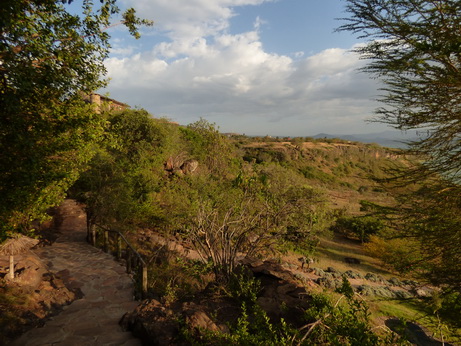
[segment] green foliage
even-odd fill
[[[73,190],[75,194],[86,203],[88,209],[99,223],[114,224],[112,223],[147,225],[153,222],[160,222],[164,216],[163,212],[156,202],[155,193],[165,184],[161,180],[163,173],[163,164],[166,160],[166,152],[170,139],[170,135],[168,129],[161,120],[151,118],[149,114],[142,110],[125,110],[125,111],[108,116],[108,134],[91,163],[90,169],[83,173]]]
[[[461,26],[461,2],[449,0],[434,1],[362,0],[348,0],[347,11],[351,16],[339,30],[346,30],[358,33],[369,42],[355,50],[370,61],[364,70],[379,78],[384,83],[382,101],[384,105],[376,111],[378,120],[403,130],[415,129],[421,131],[417,140],[411,143],[411,152],[421,160],[409,168],[398,172],[403,184],[429,182],[429,188],[423,188],[410,195],[400,199],[398,207],[393,215],[399,215],[396,229],[401,230],[404,237],[411,237],[419,242],[425,266],[421,276],[438,285],[446,285],[459,292],[461,287],[460,256],[459,243],[459,185],[461,181],[460,139],[461,127],[459,120],[460,114],[461,61],[459,35],[453,29]],[[439,185],[435,181],[439,179],[448,181]]]
[[[355,345],[376,345],[386,343],[373,333],[369,321],[369,315],[368,308],[365,302],[354,295],[352,288],[346,278],[343,278],[343,285],[338,291],[344,294],[334,305],[330,297],[324,294],[318,294],[313,296],[312,303],[312,307],[305,312],[308,323],[305,328],[307,330],[301,340],[304,345],[317,344],[340,345],[340,344]],[[344,296],[346,300],[346,304],[340,304]]]
[[[423,270],[425,267],[422,254],[419,248],[419,244],[417,241],[410,239],[402,239],[398,238],[390,239],[382,238],[375,235],[371,235],[368,241],[364,246],[364,250],[371,256],[378,258],[382,261],[385,267],[395,270],[403,274],[411,272]]]
[[[105,120],[83,101],[82,94],[89,94],[106,84],[101,78],[106,72],[103,62],[109,52],[109,35],[102,29],[109,25],[110,18],[120,12],[115,1],[103,0],[96,11],[91,1],[82,1],[82,16],[69,13],[64,6],[68,1],[46,0],[42,1],[6,0],[0,3],[0,20],[2,27],[0,38],[0,139],[0,172],[1,176],[0,193],[3,197],[0,204],[1,232],[26,232],[30,229],[32,220],[46,218],[46,210],[60,202],[68,189],[78,177],[94,154],[94,146],[102,135],[105,127]],[[126,14],[126,24],[133,34],[137,34],[136,25],[150,23],[138,19],[131,8]]]
[[[241,173],[233,180],[231,185],[220,182],[219,189],[206,193],[210,189],[206,187],[202,193],[197,214],[186,230],[199,253],[205,259],[209,259],[214,263],[217,276],[227,280],[235,267],[237,254],[243,254],[250,256],[264,255],[276,250],[276,245],[280,245],[280,241],[294,235],[311,245],[315,244],[314,239],[323,228],[328,218],[328,213],[324,212],[325,206],[323,197],[318,191],[303,184],[302,177],[293,171],[275,164],[261,166],[247,167],[247,171]],[[207,199],[203,200],[205,195]]]
[[[238,319],[236,325],[231,327],[230,333],[225,333],[212,335],[212,342],[218,345],[228,345],[229,343],[232,345],[288,345],[290,342],[290,335],[297,332],[294,329],[289,327],[283,320],[278,324],[272,324],[265,312],[257,304],[249,308],[243,302],[241,315]]]
[[[325,183],[333,183],[337,180],[336,179],[335,177],[327,173],[326,173],[319,169],[315,167],[310,166],[306,166],[306,167],[300,169],[300,171],[304,176],[305,178],[310,179],[318,180]]]
[[[274,162],[283,163],[289,162],[290,158],[288,154],[285,150],[271,150],[267,148],[247,148],[244,153],[243,159],[248,162],[254,162],[258,164]]]
[[[324,294],[313,295],[311,302],[311,307],[305,311],[306,325],[299,330],[287,324],[284,320],[276,321],[271,321],[264,310],[258,305],[255,299],[251,302],[243,301],[241,314],[236,323],[230,326],[230,333],[206,333],[201,340],[201,344],[222,345],[226,344],[237,345],[259,345],[263,344],[272,345],[316,345],[320,344],[337,345],[366,345],[395,344],[393,337],[382,338],[373,333],[369,320],[368,308],[364,301],[356,297],[348,281],[344,277],[342,286],[339,290],[344,295],[334,304],[330,297]],[[251,288],[252,284],[244,286]]]
[[[229,291],[226,293],[240,303],[248,304],[250,306],[256,304],[257,297],[261,290],[260,282],[256,279],[250,274],[243,271],[237,272],[232,273],[227,286]]]
[[[182,257],[178,257],[174,251],[170,251],[164,246],[159,246],[151,243],[149,247],[144,247],[143,252],[146,258],[150,258],[148,265],[149,278],[148,287],[155,297],[160,296],[160,300],[166,304],[171,304],[177,301],[189,298],[198,292],[202,291],[213,279],[211,264],[200,261],[189,260]]]
[[[362,243],[370,240],[370,236],[377,234],[385,229],[385,223],[381,220],[373,216],[369,216],[351,217],[344,216],[337,219],[335,224],[333,227],[333,231],[347,235],[353,235],[359,238]]]
[[[258,280],[252,277],[240,273],[232,276],[226,293],[237,301],[241,306],[240,316],[234,323],[229,323],[229,332],[208,332],[202,331],[199,341],[189,332],[183,330],[183,335],[191,344],[212,345],[260,345],[264,344],[271,345],[286,345],[290,344],[290,339],[298,333],[296,329],[289,326],[282,319],[279,323],[275,323],[270,320],[266,312],[257,304],[257,297],[260,290],[260,284]]]
[[[187,126],[187,128],[180,128],[180,130],[187,141],[191,149],[191,156],[205,164],[208,168],[211,174],[216,177],[224,177],[233,172],[233,160],[235,157],[235,149],[232,143],[219,132],[215,125],[210,123],[204,119],[200,119],[200,120]]]
[[[0,344],[5,345],[12,341],[11,340],[19,335],[23,332],[24,325],[36,322],[36,321],[27,320],[27,313],[30,313],[28,305],[30,296],[17,287],[6,285],[2,279],[0,282],[0,311],[3,311],[0,315]]]
[[[397,220],[397,225],[403,234],[418,242],[421,250],[422,260],[424,264],[424,271],[420,273],[423,279],[428,280],[433,284],[449,287],[457,292],[461,292],[461,267],[459,259],[461,258],[461,249],[459,245],[461,241],[461,232],[459,231],[461,223],[461,203],[460,186],[440,181],[423,186],[413,193],[398,196],[400,204],[393,215]]]
[[[447,291],[442,294],[439,309],[437,310],[444,319],[448,321],[457,328],[461,328],[461,322],[459,318],[461,314],[461,293],[457,292],[453,292]]]

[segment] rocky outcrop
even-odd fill
[[[185,155],[172,156],[168,158],[164,165],[166,171],[171,174],[183,175],[189,175],[193,173],[198,169],[199,163],[197,160],[189,159],[185,160]]]
[[[224,297],[214,297],[208,292],[203,292],[196,296],[193,301],[181,302],[177,302],[170,305],[165,305],[154,299],[144,301],[132,312],[125,314],[120,322],[120,324],[124,330],[131,331],[134,335],[142,340],[143,344],[150,345],[190,345],[177,337],[182,329],[188,330],[189,334],[199,337],[200,334],[207,331],[214,332],[218,331],[225,332],[228,330],[226,323],[236,319],[239,312],[239,308],[232,299]]]
[[[183,341],[177,338],[180,328],[186,328],[189,334],[199,339],[202,331],[221,332],[228,331],[227,323],[236,321],[241,311],[241,303],[231,297],[214,294],[212,289],[207,289],[194,297],[193,301],[179,302],[166,306],[155,300],[146,300],[132,312],[125,315],[121,322],[122,327],[142,339],[144,344],[155,345],[182,345]],[[304,288],[298,284],[292,273],[284,269],[278,264],[271,262],[258,262],[245,261],[244,271],[258,279],[261,284],[261,289],[257,297],[257,302],[273,322],[279,322],[281,318],[298,328],[303,325],[303,311],[309,307],[310,297]]]
[[[14,302],[19,302],[19,305],[7,306],[8,305],[0,306],[0,309],[9,309],[11,316],[9,317],[14,323],[0,326],[0,345],[3,343],[7,344],[14,338],[33,327],[42,326],[48,317],[52,316],[60,312],[63,307],[82,297],[81,291],[76,287],[73,288],[66,286],[66,273],[59,273],[55,274],[49,271],[47,265],[40,260],[41,259],[32,253],[27,253],[18,257],[16,267],[17,276],[14,280],[6,281],[0,278],[0,295],[9,296],[15,296]],[[0,276],[6,276],[4,260],[0,260]]]
[[[249,264],[248,267],[255,277],[260,280],[262,289],[258,297],[257,301],[261,307],[265,310],[268,316],[274,321],[278,321],[282,318],[289,323],[295,326],[299,327],[303,325],[303,313],[309,306],[310,300],[310,296],[304,287],[300,285],[293,274],[274,262],[266,261],[257,263]]]
[[[180,167],[180,168],[183,173],[184,174],[189,175],[187,174],[192,174],[198,167],[199,166],[199,162],[195,160],[186,160]]]

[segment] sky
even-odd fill
[[[185,126],[202,118],[216,124],[220,131],[260,136],[311,136],[319,133],[340,134],[356,134],[378,132],[388,129],[385,125],[367,122],[378,105],[375,100],[379,93],[377,82],[358,70],[365,62],[350,50],[361,42],[349,32],[333,32],[342,22],[335,18],[346,17],[344,0],[120,0],[124,6],[136,8],[138,15],[155,21],[154,27],[141,29],[142,38],[136,41],[120,26],[110,30],[112,49],[110,57],[106,62],[110,82],[108,87],[100,92],[132,106],[145,109],[156,117],[166,117]]]

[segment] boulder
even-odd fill
[[[389,284],[393,286],[397,286],[400,287],[404,285],[404,283],[399,279],[395,277],[392,277],[392,278],[388,280]]]
[[[181,171],[186,175],[191,174],[198,168],[199,164],[200,163],[196,160],[186,160],[180,167]]]
[[[318,284],[327,288],[334,289],[340,288],[342,285],[342,281],[336,278],[330,277],[321,277],[314,281]]]
[[[261,291],[258,296],[258,303],[266,312],[270,319],[275,322],[279,322],[281,318],[290,323],[296,326],[302,326],[304,322],[303,317],[303,311],[309,307],[310,296],[303,286],[299,285],[294,274],[288,271],[278,264],[270,261],[264,261],[261,265],[254,267],[249,267],[255,278],[259,279],[261,283]]]
[[[120,324],[124,330],[129,330],[137,337],[142,340],[143,344],[156,345],[167,345],[174,344],[175,335],[178,335],[178,325],[176,321],[176,315],[173,310],[166,308],[159,301],[152,299],[150,300],[146,300],[137,307],[133,312],[125,314],[121,319]]]
[[[417,297],[421,298],[424,298],[431,297],[433,293],[433,290],[429,288],[425,287],[418,287],[420,288],[415,288],[414,287],[413,292]]]
[[[380,283],[384,283],[385,281],[385,280],[381,275],[373,273],[367,273],[364,278],[372,282]]]
[[[205,306],[199,305],[192,302],[185,302],[182,307],[182,314],[185,318],[186,323],[190,329],[195,331],[199,333],[203,331],[210,331],[214,332],[219,331],[226,331],[227,329],[224,325],[218,326],[210,317],[206,311],[207,309]]]
[[[183,165],[184,161],[184,159],[182,155],[179,155],[174,157],[172,156],[168,158],[164,165],[166,171],[172,172],[178,169]]]
[[[361,274],[357,272],[351,271],[353,270],[349,270],[345,272],[344,275],[349,278],[356,279],[364,279],[364,276]]]
[[[323,269],[319,268],[311,268],[312,271],[316,276],[320,276],[321,277],[325,275],[325,271]]]

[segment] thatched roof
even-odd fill
[[[18,237],[9,239],[3,243],[0,247],[0,255],[17,255],[34,246],[39,242],[37,239],[33,239],[29,237],[23,236]]]

